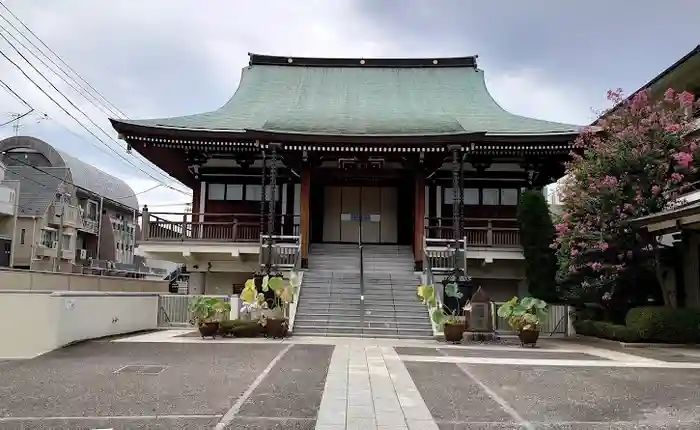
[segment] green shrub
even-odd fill
[[[656,307],[646,306],[631,309],[627,314],[625,319],[627,327],[637,332],[641,339],[649,342],[668,343],[696,343],[700,342],[700,310],[690,309],[676,309],[668,307]]]
[[[238,319],[236,320],[229,320],[220,322],[219,329],[219,335],[222,336],[247,337],[256,337],[261,334],[262,328],[258,322],[259,321],[244,320]]]
[[[602,307],[596,304],[584,304],[583,306],[575,309],[575,318],[579,320],[598,321],[603,320],[604,313]]]
[[[630,343],[634,342],[638,342],[642,340],[636,331],[626,326],[602,321],[584,320],[574,322],[574,327],[577,333],[577,334]]]

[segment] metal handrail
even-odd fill
[[[364,302],[364,294],[365,290],[364,279],[364,263],[363,252],[362,235],[361,224],[358,228],[358,240],[360,271],[360,314],[361,327],[365,328],[364,327],[364,319],[365,315]]]

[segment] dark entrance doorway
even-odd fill
[[[12,241],[9,239],[0,239],[0,267],[8,267],[10,266],[12,247]]]

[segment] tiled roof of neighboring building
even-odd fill
[[[15,136],[0,141],[0,152],[21,148],[31,149],[44,155],[53,168],[62,168],[68,172],[67,181],[89,192],[103,197],[135,210],[139,208],[138,200],[134,192],[126,182],[78,159],[54,148],[46,142],[36,138],[27,136]],[[34,170],[37,175],[47,175],[31,167],[26,166],[29,170]],[[46,171],[46,166],[40,168]],[[25,181],[22,181],[22,189]]]
[[[6,166],[6,179],[20,181],[20,191],[18,199],[18,215],[31,216],[43,216],[49,205],[53,202],[60,185],[68,176],[69,173],[67,168],[57,167],[45,167],[41,169],[47,172],[47,174],[29,166]]]
[[[234,132],[257,131],[293,134],[338,136],[434,136],[480,133],[511,136],[556,135],[578,134],[579,126],[546,121],[513,114],[500,107],[486,88],[483,71],[477,68],[475,57],[428,59],[334,59],[273,57],[251,54],[249,66],[243,69],[238,89],[230,100],[220,108],[210,112],[170,118],[142,120],[111,120],[116,129],[120,129],[119,123],[159,129]]]

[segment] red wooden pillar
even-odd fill
[[[310,229],[310,209],[309,205],[310,201],[311,172],[308,166],[304,166],[301,173],[300,206],[300,230],[301,258],[301,264],[303,268],[308,267],[308,253]]]
[[[414,194],[415,198],[414,207],[414,235],[413,240],[414,262],[414,266],[416,270],[422,270],[423,256],[423,239],[425,231],[424,225],[425,221],[425,180],[423,171],[416,172],[415,181],[415,190]]]

